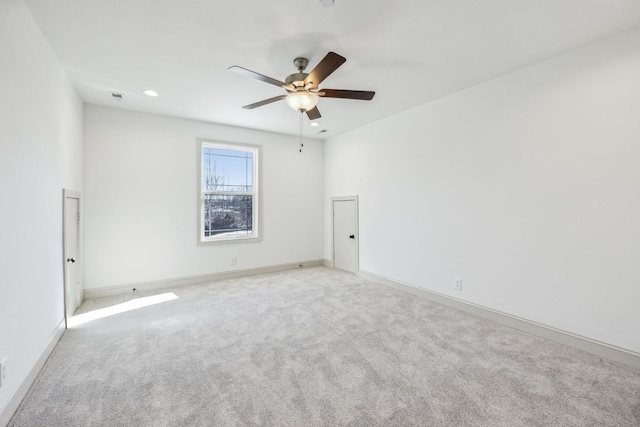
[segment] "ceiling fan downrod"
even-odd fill
[[[299,73],[301,73],[305,70],[308,65],[308,59],[301,57],[297,57],[293,62],[295,67],[298,69]]]

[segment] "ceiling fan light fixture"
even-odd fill
[[[308,92],[302,91],[292,93],[286,96],[286,101],[289,106],[293,109],[299,111],[308,111],[312,109],[317,105],[319,97],[316,95]]]
[[[279,101],[285,100],[292,109],[305,113],[310,121],[316,120],[322,117],[316,106],[320,97],[363,100],[370,101],[374,96],[376,92],[368,91],[340,90],[332,89],[319,89],[319,85],[345,62],[346,58],[330,51],[310,73],[303,73],[309,61],[305,58],[299,57],[294,60],[294,64],[298,70],[298,73],[291,74],[281,81],[238,66],[233,66],[228,69],[233,72],[265,82],[285,89],[287,93],[241,107],[249,110]]]

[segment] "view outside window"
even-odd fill
[[[203,241],[224,240],[239,238],[257,237],[254,214],[257,196],[255,180],[257,149],[209,143],[203,143],[202,150],[202,172],[201,176],[202,206],[202,224],[201,237]]]

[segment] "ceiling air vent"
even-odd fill
[[[111,93],[112,99],[113,99],[117,101],[123,101],[124,99],[124,95],[120,93],[113,92]]]

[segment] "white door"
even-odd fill
[[[333,199],[333,267],[356,274],[358,270],[358,255],[357,210],[357,197],[347,198]]]
[[[65,287],[64,291],[65,305],[65,319],[68,320],[76,311],[80,303],[80,271],[79,244],[80,202],[80,198],[79,194],[65,190],[64,195],[64,254],[65,276]]]

